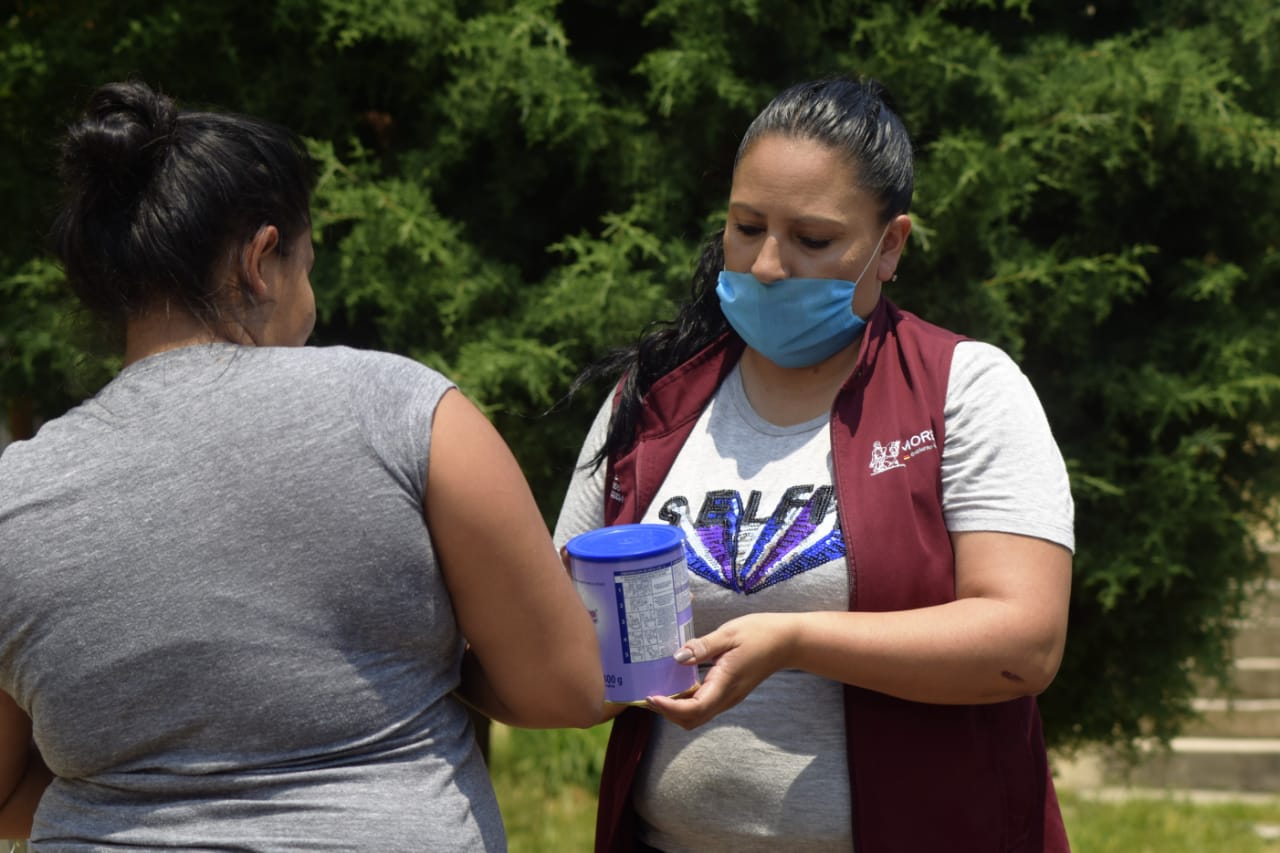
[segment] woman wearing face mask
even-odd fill
[[[800,84],[778,95],[751,124],[738,149],[724,230],[703,252],[690,300],[676,319],[600,367],[623,375],[586,439],[555,533],[558,543],[601,524],[667,522],[685,531],[697,637],[676,652],[676,659],[701,669],[701,686],[688,698],[653,697],[615,719],[600,797],[597,850],[733,851],[770,850],[950,851],[1065,850],[1067,844],[1048,768],[1034,696],[1051,684],[1064,649],[1073,544],[1073,507],[1065,467],[1034,391],[1014,363],[999,350],[932,325],[890,303],[881,288],[893,277],[911,229],[912,155],[908,135],[875,83],[829,80]]]
[[[100,87],[61,148],[66,200],[54,236],[68,279],[87,306],[124,327],[124,370],[101,392],[0,455],[0,838],[32,837],[34,850],[504,850],[504,827],[463,699],[498,720],[529,727],[590,726],[600,719],[604,685],[591,622],[561,567],[549,533],[515,460],[491,424],[446,378],[409,358],[342,347],[305,347],[315,319],[309,203],[313,167],[299,139],[281,127],[239,114],[184,110],[139,82]]]

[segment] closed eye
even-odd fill
[[[829,239],[816,239],[800,237],[799,240],[804,246],[810,249],[824,249],[830,246],[832,241]]]
[[[739,223],[735,225],[735,229],[741,234],[749,237],[756,236],[763,233],[764,229],[759,226]]]

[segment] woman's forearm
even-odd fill
[[[472,652],[468,651],[464,655],[461,667],[461,680],[456,692],[457,697],[484,716],[503,724],[513,724],[515,715],[499,698],[493,689],[480,663]]]
[[[1044,691],[1055,677],[1065,645],[1071,578],[1071,554],[1059,545],[1030,537],[988,532],[953,534],[956,560],[956,601],[897,612],[810,613],[794,624],[789,647],[793,666],[830,678],[910,700],[944,704],[974,704],[996,702]]]
[[[1061,659],[1063,643],[1055,631],[1046,630],[1014,605],[995,600],[971,598],[916,610],[882,613],[825,612],[802,614],[781,614],[785,665],[908,700],[944,704],[976,704],[1002,701],[1043,691],[1051,683]]]
[[[612,718],[615,714],[610,714],[601,702],[581,706],[581,714],[575,718],[560,715],[556,718],[533,716],[519,711],[503,700],[477,656],[469,651],[463,657],[461,669],[461,680],[456,692],[458,698],[483,715],[502,724],[526,728],[569,727],[590,727]],[[560,710],[559,715],[567,713]]]

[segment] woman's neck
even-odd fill
[[[184,310],[167,306],[151,310],[129,319],[126,325],[124,363],[127,365],[157,353],[189,346],[217,342],[242,342],[218,330]]]
[[[856,364],[861,338],[831,357],[813,366],[802,368],[782,368],[749,347],[742,354],[740,365],[744,392],[754,411],[767,421],[779,426],[789,426],[806,422],[829,412],[839,391]]]

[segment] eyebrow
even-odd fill
[[[796,217],[792,221],[804,225],[810,225],[844,227],[845,223],[839,220],[821,216],[808,215]],[[730,210],[736,210],[755,216],[761,216],[765,215],[753,206],[741,201],[735,202],[731,201],[728,206]]]

